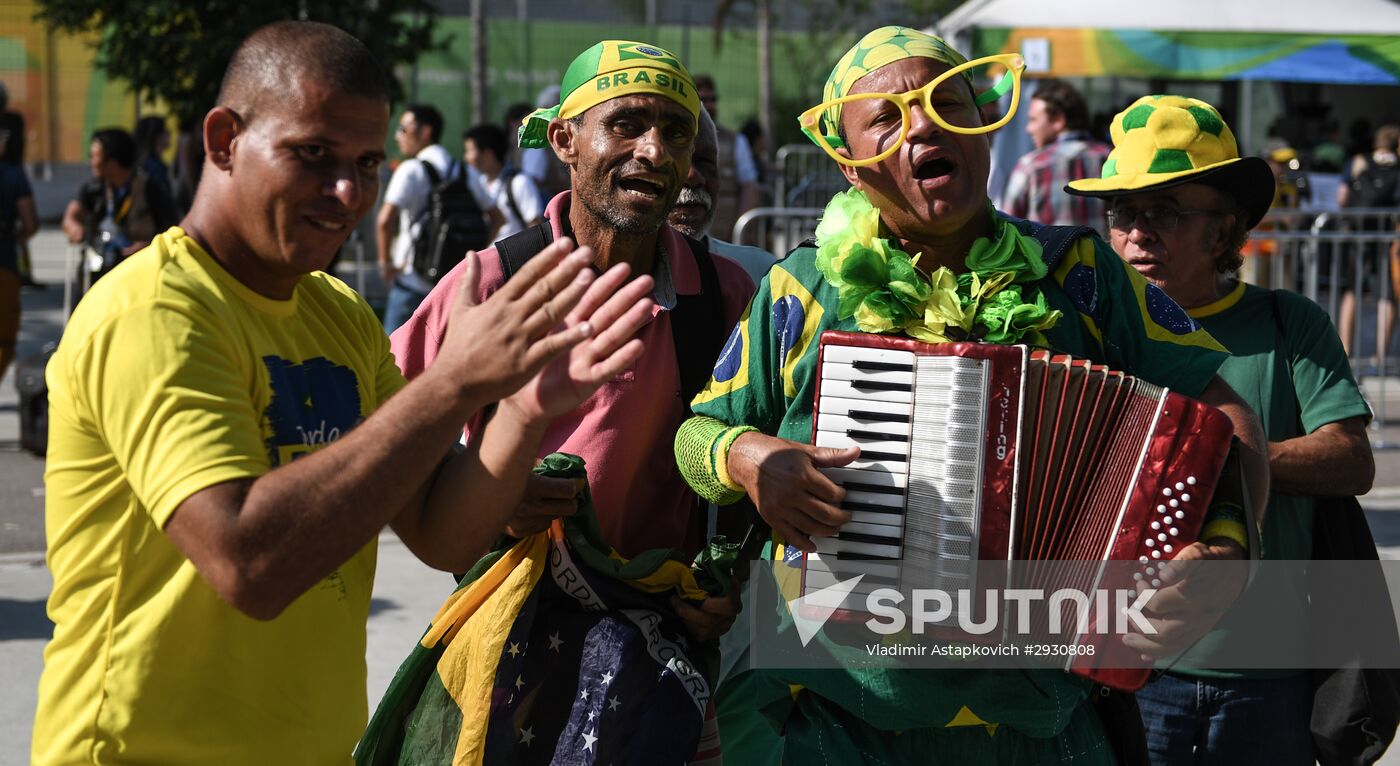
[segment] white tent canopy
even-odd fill
[[[1174,2],[1125,2],[1121,0],[1079,0],[1051,2],[1044,0],[969,0],[942,19],[937,27],[940,34],[949,39],[970,28],[1081,28],[1126,30],[1193,31],[1309,34],[1316,35],[1400,35],[1400,4],[1391,0],[1336,0],[1324,4],[1309,0],[1178,0]]]

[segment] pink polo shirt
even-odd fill
[[[628,558],[648,549],[679,547],[691,556],[701,543],[692,492],[678,473],[673,454],[675,433],[688,411],[682,399],[669,313],[658,307],[638,334],[646,348],[635,365],[604,385],[580,407],[551,423],[538,455],[559,451],[580,455],[585,460],[598,519],[605,540]],[[408,322],[399,328],[391,338],[393,352],[405,376],[412,380],[433,362],[444,336],[450,309],[462,272],[461,265],[445,275]],[[752,280],[736,262],[714,255],[723,301],[726,328],[734,326],[755,291]],[[661,231],[675,293],[693,296],[701,291],[699,272],[685,239],[667,224]],[[483,301],[504,283],[499,259],[494,248],[481,253],[482,274],[478,298]],[[554,198],[544,213],[559,238],[570,199],[567,190]],[[480,419],[476,417],[464,427],[469,440]]]

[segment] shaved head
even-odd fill
[[[281,21],[264,26],[248,37],[234,54],[224,75],[217,105],[232,109],[246,121],[252,121],[262,106],[270,100],[286,101],[296,98],[299,91],[293,84],[300,82],[315,82],[340,93],[389,102],[390,84],[384,70],[363,43],[341,29],[324,23],[304,21]]]
[[[368,48],[347,33],[327,24],[287,21],[262,27],[243,42],[227,67],[218,103],[206,116],[202,127],[206,155],[204,172],[184,228],[236,278],[260,294],[280,301],[289,298],[303,275],[325,269],[352,229],[375,202],[389,121],[389,81]]]

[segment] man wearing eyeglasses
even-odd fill
[[[1265,160],[1240,156],[1231,132],[1210,104],[1176,96],[1150,96],[1140,99],[1115,118],[1116,145],[1103,178],[1070,182],[1066,192],[1105,199],[1112,246],[1125,262],[1184,307],[1189,315],[1232,351],[1219,373],[1260,414],[1267,437],[1273,491],[1261,531],[1261,558],[1305,561],[1312,557],[1314,497],[1366,494],[1373,484],[1374,462],[1365,428],[1370,412],[1359,392],[1336,330],[1320,307],[1295,293],[1247,285],[1235,276],[1243,261],[1240,249],[1273,202],[1275,179]],[[1303,671],[1235,671],[1212,667],[1211,650],[1239,635],[1241,627],[1228,617],[1185,658],[1138,694],[1154,764],[1187,763],[1195,743],[1204,743],[1196,757],[1228,763],[1312,764],[1314,756],[1309,726],[1313,687]],[[1307,586],[1301,579],[1281,575],[1257,580],[1239,603],[1241,613],[1252,608],[1291,620],[1297,629],[1272,631],[1277,650],[1305,651]],[[1259,737],[1260,721],[1268,721],[1271,736]]]
[[[859,451],[810,446],[819,336],[826,330],[898,334],[933,342],[960,340],[1039,344],[1101,363],[1209,402],[1227,412],[1243,442],[1252,498],[1268,492],[1262,432],[1249,409],[1215,374],[1226,352],[1162,292],[1116,258],[1106,244],[1088,229],[1041,226],[1000,216],[986,199],[990,132],[1006,124],[1018,101],[1021,59],[1013,54],[968,62],[942,40],[906,27],[884,27],[868,34],[839,60],[826,84],[825,101],[799,117],[803,130],[834,159],[852,186],[829,203],[812,243],[804,243],[771,269],[762,284],[677,438],[677,454],[703,454],[709,459],[681,464],[687,480],[705,497],[723,505],[747,495],[776,533],[773,557],[785,561],[791,549],[814,550],[813,537],[830,536],[852,517],[839,506],[845,493],[817,469],[849,464]],[[1106,724],[1088,703],[1093,684],[1064,672],[919,671],[876,669],[855,658],[841,670],[762,670],[736,677],[745,694],[719,694],[734,706],[757,708],[784,732],[784,761],[966,763],[1113,763],[1104,731],[1140,727],[1135,711]],[[1189,593],[1183,581],[1167,585],[1171,596],[1150,614],[1157,636],[1128,636],[1125,642],[1148,656],[1168,656],[1206,632],[1239,587]],[[1215,507],[1197,543],[1177,553],[1175,559],[1229,559],[1243,557],[1248,537],[1238,509]],[[744,715],[721,702],[720,721],[727,755],[745,747]],[[979,94],[973,85],[991,74],[992,89]]]

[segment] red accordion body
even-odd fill
[[[827,587],[852,570],[870,575],[863,590],[900,584],[902,563],[915,563],[943,589],[973,588],[977,562],[1020,562],[1021,576],[1033,561],[1137,561],[1138,576],[1151,580],[1157,566],[1197,539],[1234,430],[1228,418],[1210,406],[1088,361],[1025,347],[966,343],[934,344],[881,335],[828,332],[821,337],[812,442],[820,446],[860,446],[861,457],[846,467],[823,471],[847,491],[843,506],[853,517],[835,537],[814,539],[819,551],[803,559],[803,593]],[[1067,662],[1068,669],[1118,688],[1137,689],[1147,680],[1150,669],[1101,667],[1106,655],[1100,651],[1097,661],[1082,657]],[[1101,585],[1103,566],[1087,569],[1082,586],[1088,591]],[[838,612],[838,617],[866,619],[865,612]]]

